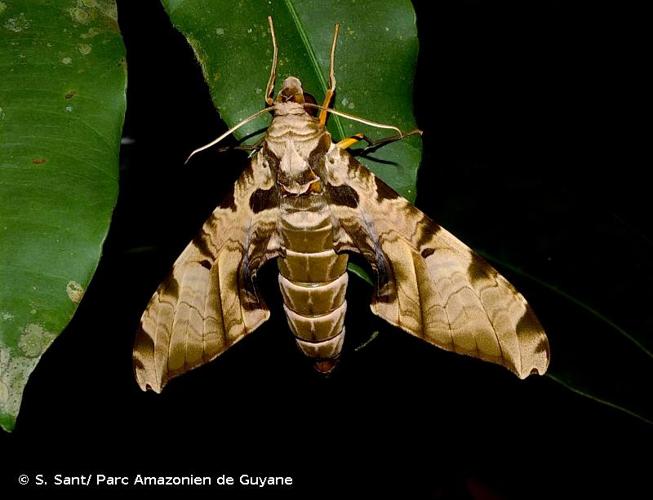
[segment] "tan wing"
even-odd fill
[[[346,153],[335,148],[329,154],[332,160],[325,163],[330,185],[326,192],[330,193],[332,212],[341,226],[335,236],[338,250],[354,251],[363,254],[376,272],[379,282],[371,307],[374,313],[394,325],[441,348],[503,365],[523,379],[532,373],[544,374],[549,362],[549,345],[544,331],[527,302],[506,279],[455,237],[432,221]]]
[[[160,392],[169,379],[209,362],[269,318],[269,311],[254,289],[253,278],[256,271],[266,260],[276,256],[278,239],[276,229],[278,210],[276,206],[276,188],[268,167],[255,157],[252,164],[235,183],[233,191],[215,210],[204,224],[200,233],[185,249],[176,261],[170,275],[155,292],[141,318],[141,325],[135,343],[133,357],[137,382],[143,390],[149,389]]]

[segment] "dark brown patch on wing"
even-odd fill
[[[432,248],[424,248],[421,252],[421,256],[426,259],[428,257],[434,253],[436,251]]]
[[[497,273],[483,258],[470,251],[472,259],[468,267],[467,271],[468,277],[471,283],[474,283],[479,280],[483,279],[487,279],[488,276],[495,277]]]
[[[177,299],[179,292],[179,285],[176,278],[171,274],[168,279],[166,283],[165,290],[165,294],[173,297]],[[161,295],[158,296],[161,297]]]
[[[340,151],[341,156],[345,156],[348,162],[348,168],[349,174],[359,179],[361,183],[366,184],[369,178],[369,177],[373,175],[366,167],[356,160],[354,156],[350,154],[346,151]]]
[[[376,189],[377,197],[377,201],[381,202],[383,200],[387,199],[389,200],[398,198],[399,194],[397,193],[386,184],[377,177],[375,177]]]
[[[329,184],[326,184],[326,194],[332,204],[349,207],[350,208],[357,208],[359,204],[359,196],[356,190],[346,185],[337,186]]]
[[[192,241],[193,245],[198,249],[203,256],[207,257],[212,261],[214,256],[212,251],[209,246],[210,235],[204,231],[201,231]]]
[[[538,354],[544,352],[546,353],[548,358],[550,350],[548,339],[544,336],[540,341],[536,347],[534,352]]]
[[[254,165],[255,159],[251,160],[242,172],[241,175],[236,182],[236,185],[245,191],[249,189],[251,185],[256,182],[255,177],[254,169]]]
[[[439,225],[434,223],[423,214],[421,214],[423,218],[420,220],[416,230],[419,231],[419,235],[418,239],[416,243],[416,248],[419,249],[425,246],[434,240],[434,236],[442,229]],[[414,207],[410,207],[410,209],[415,210]]]
[[[544,331],[539,321],[532,310],[530,306],[527,306],[526,310],[516,325],[516,330],[517,336],[526,336],[534,333]],[[547,338],[543,337],[538,344],[535,350],[536,353],[543,352],[549,353],[549,346]]]
[[[269,167],[273,173],[277,173],[280,162],[279,158],[276,156],[269,146],[267,142],[264,142],[260,153],[264,158],[266,160],[260,163],[265,167]]]
[[[249,205],[254,214],[258,214],[259,212],[277,207],[279,203],[278,193],[276,187],[265,190],[259,188],[250,196]]]
[[[205,259],[199,262],[199,264],[203,267],[208,270],[210,270],[212,266],[210,261]]]
[[[235,202],[233,190],[231,190],[221,201],[218,206],[221,208],[225,209],[229,209],[234,212],[238,209]]]
[[[326,134],[323,134],[320,138],[317,145],[310,153],[307,161],[312,170],[319,171],[323,165],[323,160],[330,147],[331,143],[330,137]]]

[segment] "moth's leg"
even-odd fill
[[[273,98],[274,85],[276,78],[276,72],[278,57],[278,51],[272,18],[271,16],[268,16],[268,20],[269,24],[273,47],[273,57],[270,74],[266,89],[265,99],[267,106],[272,106],[274,101]]]
[[[365,134],[359,133],[335,143],[340,149],[348,149],[359,141],[363,141],[367,143],[366,147],[355,152],[359,155],[375,150],[383,146],[414,135],[422,135],[422,131],[418,129],[415,129],[409,132],[395,135],[375,140],[368,138]]]
[[[248,153],[248,157],[252,157],[254,154],[260,150],[263,144],[263,141],[260,141],[254,144],[245,144],[233,146],[228,146],[218,149],[218,152],[221,153],[231,151],[243,151]]]
[[[334,35],[330,55],[329,85],[329,87],[326,92],[319,118],[319,122],[321,126],[325,126],[328,114],[328,109],[336,89],[336,81],[334,68],[335,58],[335,53],[339,31],[339,24],[335,24]]]
[[[347,149],[358,142],[362,140],[371,145],[371,140],[361,133],[359,133],[350,137],[343,139],[335,145],[341,149]]]
[[[265,141],[265,137],[263,136],[253,143],[249,144],[239,143],[241,144],[226,146],[218,149],[218,152],[221,153],[231,151],[243,151],[247,153],[249,158],[253,156],[262,148]],[[251,138],[251,135],[242,139],[245,140]],[[258,135],[258,132],[256,132],[252,135]]]

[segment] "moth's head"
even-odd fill
[[[298,78],[291,76],[284,80],[282,89],[278,94],[275,101],[277,105],[276,110],[276,114],[296,114],[299,112],[305,112],[313,116],[317,115],[315,106],[316,102],[314,97],[308,93],[304,92],[301,82]],[[284,105],[281,107],[277,106],[280,104]],[[293,106],[294,103],[298,106]]]
[[[305,103],[304,93],[301,82],[298,78],[291,76],[284,80],[282,88],[278,94],[276,100],[277,103],[282,103],[293,102],[302,105]]]

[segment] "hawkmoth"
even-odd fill
[[[309,101],[298,78],[287,77],[280,92],[273,98],[276,71],[277,47],[271,18],[269,19],[274,51],[272,68],[265,95],[267,107],[192,154],[212,145],[260,113],[271,112],[272,120],[259,147],[227,196],[213,212],[200,231],[175,261],[171,274],[156,290],[143,314],[133,353],[136,378],[141,388],[160,392],[169,379],[209,362],[266,321],[271,314],[256,289],[254,279],[258,270],[270,259],[278,260],[279,282],[288,323],[298,345],[319,372],[329,373],[337,362],[344,341],[348,252],[361,254],[375,273],[377,282],[371,303],[372,311],[386,321],[438,347],[503,365],[523,379],[531,373],[545,373],[550,358],[547,336],[527,302],[506,279],[469,248],[404,199],[355,159],[347,149],[359,136],[334,143],[325,125],[329,113],[357,119],[329,107],[335,91],[334,58],[338,29],[332,44],[329,86],[322,107]],[[367,124],[390,127],[359,119]]]

